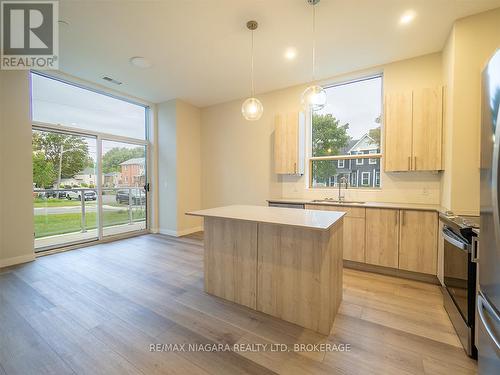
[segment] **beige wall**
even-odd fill
[[[201,230],[202,218],[184,215],[187,212],[201,208],[201,134],[200,109],[185,102],[177,100],[177,155],[179,168],[177,170],[177,184],[178,210],[177,214],[178,230],[179,234],[184,234],[195,231]]]
[[[273,171],[273,120],[276,113],[300,109],[300,96],[306,85],[302,85],[257,96],[264,105],[264,115],[258,122],[248,122],[242,118],[240,108],[242,99],[202,109],[202,207],[209,207],[239,203],[264,205],[267,198],[286,197],[301,197],[314,198],[337,195],[336,189],[307,189],[305,177],[277,176]],[[440,198],[440,176],[436,173],[409,172],[411,173],[382,173],[382,190],[361,190],[351,189],[346,194],[346,199],[372,200],[439,204]],[[442,67],[441,54],[437,53],[398,62],[326,80],[322,83],[331,83],[382,72],[384,76],[384,91],[409,90],[413,88],[438,86],[442,84]]]
[[[33,234],[34,230],[33,221],[32,192],[32,133],[31,133],[29,76],[27,71],[0,71],[0,183],[1,187],[0,220],[0,267],[28,261],[34,259],[33,244]]]
[[[201,218],[187,217],[184,212],[201,208],[201,197],[200,114],[200,110],[189,104],[176,99],[157,105],[158,111],[158,162],[158,173],[159,229],[161,233],[178,236],[201,230]]]
[[[447,161],[447,171],[443,178],[443,205],[458,214],[479,214],[479,156],[481,72],[489,58],[500,46],[500,8],[457,21],[450,35],[445,52],[450,55],[445,59],[444,69],[447,73],[448,89],[450,96],[446,102],[447,124],[446,147],[452,159]]]

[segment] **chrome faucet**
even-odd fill
[[[338,201],[341,202],[345,201],[345,191],[348,187],[348,181],[346,177],[344,176],[339,179],[339,183],[338,184],[339,186]],[[345,188],[343,196],[341,193],[342,184],[344,184]]]

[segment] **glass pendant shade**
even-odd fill
[[[327,103],[327,95],[325,90],[321,86],[317,85],[313,85],[306,88],[306,89],[302,94],[301,102],[305,109],[310,109],[308,110],[316,111],[324,108]]]
[[[251,121],[255,121],[260,119],[263,113],[263,106],[259,100],[256,98],[252,97],[247,99],[243,102],[241,110],[242,112],[243,117],[247,120]]]

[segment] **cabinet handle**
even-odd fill
[[[408,156],[408,170],[411,170],[411,156]]]
[[[396,226],[400,225],[399,224],[399,210],[395,210]]]
[[[406,211],[404,210],[400,211],[402,212],[402,226],[405,226],[405,217]]]
[[[294,166],[294,173],[297,174],[297,164],[295,161]]]
[[[414,156],[414,162],[413,169],[416,170],[417,170],[417,161],[416,163],[417,158],[418,157]]]

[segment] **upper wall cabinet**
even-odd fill
[[[304,173],[305,151],[305,115],[301,112],[292,112],[285,114],[277,114],[275,117],[274,150],[274,159],[275,173],[279,174],[300,175]]]
[[[385,152],[384,156],[386,172],[401,171],[437,171],[442,169],[442,155],[443,99],[442,87],[416,90],[409,92],[387,94],[385,98]]]

